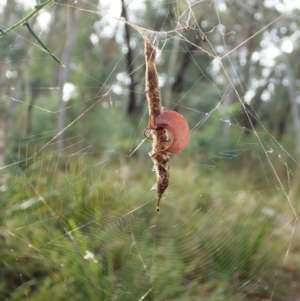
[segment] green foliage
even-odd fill
[[[12,1],[6,1],[7,15],[0,12],[2,19],[0,63],[2,75],[0,82],[1,93],[0,98],[4,137],[5,160],[0,179],[0,300],[67,300],[157,300],[204,301],[254,299],[294,300],[290,289],[297,279],[299,266],[299,246],[294,225],[290,227],[295,215],[291,208],[298,212],[298,175],[290,168],[297,165],[297,153],[284,69],[279,56],[269,67],[263,54],[267,44],[283,44],[287,40],[293,41],[294,55],[293,71],[298,79],[297,42],[294,33],[299,21],[296,9],[278,19],[277,7],[265,7],[263,2],[254,5],[235,3],[206,5],[203,1],[145,1],[145,6],[134,10],[132,4],[127,5],[129,20],[149,30],[147,35],[159,49],[157,68],[162,84],[162,95],[170,95],[168,106],[177,109],[185,115],[192,129],[190,144],[183,154],[171,157],[171,181],[161,205],[161,215],[155,212],[155,192],[150,190],[155,181],[148,154],[151,142],[146,140],[133,155],[129,156],[143,138],[142,133],[148,122],[145,94],[143,44],[141,36],[131,27],[131,40],[138,112],[135,116],[127,116],[129,85],[126,60],[127,43],[122,36],[123,21],[119,21],[116,27],[107,25],[113,20],[98,0],[69,2],[46,0],[27,13],[21,3],[10,7]],[[60,58],[64,55],[68,38],[66,27],[70,8],[78,16],[78,24],[76,42],[68,59],[70,71],[67,81],[75,85],[76,95],[66,103],[63,135],[64,149],[57,151],[58,102],[62,92],[58,78],[62,69],[37,44],[24,25],[28,20],[38,37]],[[48,4],[51,17],[48,29],[44,30],[35,18],[39,10]],[[250,90],[256,94],[251,101],[251,120],[256,122],[254,133],[241,103]],[[263,92],[269,92],[270,98],[262,102]],[[201,37],[202,30],[208,36],[205,43]],[[151,30],[158,30],[161,34],[154,34]],[[171,59],[175,53],[176,65]],[[178,80],[178,86],[170,85]],[[290,194],[293,202],[290,207]]]
[[[25,297],[29,300],[43,300],[49,293],[56,300],[65,300],[66,293],[74,300],[131,300],[148,292],[147,300],[200,300],[213,300],[217,299],[240,300],[240,296],[247,293],[266,294],[263,283],[268,282],[268,275],[278,269],[277,258],[281,256],[281,246],[286,244],[284,236],[275,234],[278,229],[274,219],[262,214],[262,205],[250,201],[251,195],[242,191],[227,196],[223,195],[224,188],[217,171],[211,173],[210,177],[188,177],[182,181],[182,170],[175,162],[172,171],[172,186],[162,204],[162,214],[158,216],[155,210],[153,195],[145,193],[145,189],[153,184],[153,180],[143,170],[143,162],[126,162],[117,174],[113,172],[116,164],[106,161],[99,165],[91,158],[88,170],[93,170],[93,174],[85,173],[88,160],[84,162],[75,158],[66,161],[60,156],[56,157],[52,155],[43,157],[42,171],[33,164],[24,171],[17,171],[5,179],[5,190],[2,194],[2,204],[1,236],[5,244],[1,249],[2,272],[0,281],[4,295],[10,294],[10,300],[20,300]],[[188,167],[186,173],[196,174],[194,167]],[[242,178],[236,185],[241,188],[247,179]],[[129,168],[130,178],[121,173]],[[47,176],[41,178],[42,172]],[[234,177],[234,173],[227,176]]]

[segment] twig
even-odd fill
[[[0,38],[1,38],[11,31],[20,26],[25,24],[26,23],[33,17],[43,8],[49,5],[56,0],[48,0],[43,3],[39,4],[41,5],[36,5],[34,10],[18,22],[16,23],[12,26],[6,30],[1,30],[0,33]]]

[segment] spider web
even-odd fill
[[[78,57],[90,56],[89,50],[83,49],[72,56],[70,72],[75,86],[69,84],[69,93],[64,93],[66,119],[63,128],[58,131],[54,123],[62,110],[56,109],[60,87],[49,85],[38,88],[39,98],[34,104],[14,93],[16,86],[8,92],[1,86],[1,100],[17,110],[7,121],[7,151],[1,172],[1,238],[4,250],[1,266],[9,282],[0,285],[5,300],[42,300],[52,295],[55,300],[169,300],[295,300],[300,296],[299,285],[293,286],[298,239],[297,172],[299,165],[296,154],[273,135],[255,108],[251,110],[247,107],[257,90],[266,84],[266,79],[247,79],[240,73],[239,64],[246,64],[247,50],[246,45],[260,38],[262,43],[268,44],[252,51],[253,65],[260,59],[266,74],[276,67],[276,45],[272,48],[272,30],[276,29],[287,16],[280,1],[264,1],[262,11],[257,10],[255,18],[261,22],[248,36],[241,35],[241,24],[236,26],[233,17],[226,16],[230,5],[238,5],[235,1],[144,1],[131,1],[127,3],[128,21],[120,18],[121,3],[77,1],[73,3],[54,3],[41,13],[54,14],[57,8],[67,17],[69,8],[73,8],[79,19],[86,20],[85,29],[95,51],[102,55],[101,50],[104,46],[109,57],[117,46],[124,50],[101,80],[79,63]],[[157,67],[164,107],[168,109],[176,109],[186,116],[191,128],[191,139],[188,148],[170,159],[170,184],[162,200],[160,215],[155,212],[155,193],[151,188],[156,181],[148,154],[152,146],[141,135],[147,124],[148,114],[144,96],[144,79],[134,88],[142,107],[140,114],[129,121],[125,114],[130,81],[125,64],[127,52],[124,29],[125,23],[130,26],[135,78],[144,78],[143,40],[135,26],[140,26],[158,50]],[[13,34],[29,47],[21,60],[25,71],[32,60],[45,64],[45,70],[56,63],[43,55],[36,43],[16,29]],[[190,72],[196,75],[183,80],[185,87],[174,96],[172,89],[180,56],[188,54]],[[28,107],[32,108],[32,128],[40,128],[27,136],[22,129]],[[265,105],[274,95],[274,84],[264,88]],[[240,7],[240,14],[255,7],[255,1],[248,1]],[[146,18],[155,15],[152,25],[161,24],[162,29],[149,28]],[[268,9],[273,10],[270,19],[262,22],[263,13]],[[12,71],[6,71],[7,82],[19,76]],[[289,297],[285,299],[286,287],[290,288]],[[60,136],[63,149],[57,149]],[[100,38],[108,40],[107,44],[101,45]],[[86,87],[83,80],[88,80],[90,86]],[[101,68],[106,69],[104,57]],[[0,64],[7,67],[4,58]],[[249,121],[246,127],[242,120]],[[166,13],[168,8],[174,15]],[[203,67],[199,62],[207,62]]]

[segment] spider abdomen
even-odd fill
[[[190,132],[188,123],[182,115],[175,111],[166,111],[157,116],[155,121],[154,128],[157,129],[163,128],[168,130],[171,134],[172,138],[170,145],[163,151],[173,153],[178,153],[182,151],[188,144],[190,137]]]

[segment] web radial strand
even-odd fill
[[[297,1],[290,1],[284,5],[270,1],[247,2],[223,1],[124,1],[122,14],[121,1],[94,1],[47,2],[47,6],[37,10],[27,1],[17,1],[17,7],[10,1],[0,3],[1,36],[0,67],[0,207],[1,273],[0,278],[2,299],[16,298],[35,301],[49,295],[54,300],[264,300],[297,300],[299,291],[298,270],[299,152],[297,148],[298,96],[297,62],[299,23]],[[146,93],[144,42],[145,36],[156,51],[156,92],[160,90],[161,107],[150,129]],[[176,112],[185,117],[191,130],[189,142],[184,151],[174,155],[166,151],[174,141],[174,125],[166,118],[158,118],[162,112]],[[160,215],[155,211],[157,183],[154,175],[161,172],[159,164],[153,167],[152,154],[161,155],[161,151],[168,153],[172,165],[168,171],[169,185],[161,196]],[[66,67],[68,71],[56,63],[23,25],[27,21],[36,35]],[[165,139],[163,148],[152,151],[152,144],[157,141],[157,129]],[[179,139],[175,131],[176,141],[185,141],[181,131]],[[70,17],[80,21],[72,27]],[[129,111],[130,97],[134,97]],[[129,28],[126,36],[125,23]]]

